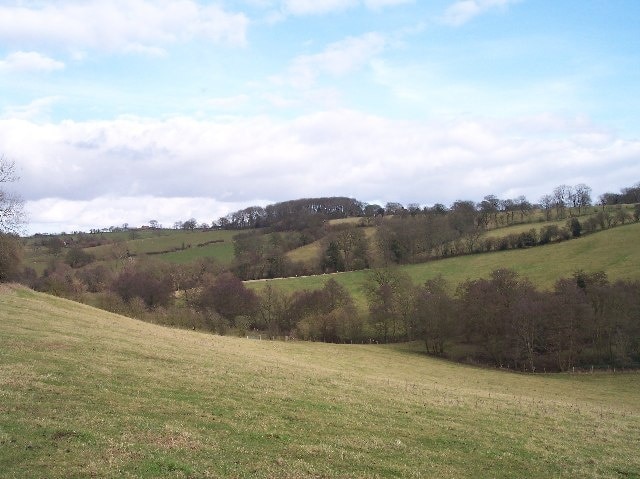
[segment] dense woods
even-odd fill
[[[302,230],[316,227],[322,220],[364,216],[366,204],[351,198],[341,197],[326,197],[324,198],[312,198],[293,200],[272,204],[265,207],[253,206],[235,212],[221,218],[217,222],[217,226],[227,229],[247,229],[269,227],[276,231]]]

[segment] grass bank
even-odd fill
[[[538,287],[548,289],[561,277],[568,277],[579,268],[588,272],[605,271],[611,280],[622,279],[640,280],[640,223],[632,223],[564,242],[522,249],[462,256],[399,267],[408,274],[417,285],[440,274],[445,277],[453,288],[458,284],[468,279],[475,279],[489,276],[490,272],[499,268],[509,268],[528,278]],[[363,290],[362,286],[368,273],[364,271],[356,271],[336,274],[271,280],[273,285],[287,292],[303,289],[314,289],[321,288],[329,278],[334,278],[346,287],[358,302],[364,304]],[[247,283],[253,288],[259,290],[265,286],[265,281]]]
[[[638,477],[640,473],[640,374],[615,374],[527,376],[448,363],[425,357],[416,346],[361,346],[247,340],[158,327],[17,287],[0,288],[0,477],[548,477]]]

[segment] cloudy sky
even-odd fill
[[[487,193],[509,198],[524,194],[533,202],[559,184],[588,183],[596,195],[640,182],[640,1],[634,0],[65,0],[0,0],[0,153],[17,164],[22,180],[16,185],[25,200],[29,216],[28,232],[57,232],[124,224],[141,225],[155,219],[167,226],[192,217],[207,223],[243,206],[314,196],[348,196],[371,202],[450,203],[457,199],[479,200]]]

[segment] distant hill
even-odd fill
[[[67,234],[50,236],[40,235],[25,239],[25,253],[24,264],[41,273],[52,260],[64,260],[70,249],[77,247],[93,257],[95,263],[103,263],[109,266],[114,266],[124,258],[148,255],[167,262],[182,264],[209,257],[225,265],[229,265],[233,258],[233,236],[238,232],[212,229],[207,230],[133,229],[127,232]],[[59,248],[54,248],[49,244],[55,240],[60,240]]]
[[[444,276],[453,287],[465,280],[487,277],[491,271],[500,268],[509,268],[527,277],[536,285],[543,288],[550,288],[558,278],[569,276],[579,268],[588,272],[605,271],[611,280],[622,279],[640,280],[640,223],[633,223],[563,242],[530,248],[462,256],[423,263],[402,266],[398,267],[409,274],[417,285],[440,274]],[[368,273],[367,271],[357,271],[336,274],[269,280],[273,285],[286,291],[321,288],[330,277],[345,285],[354,297],[359,299],[360,304],[364,304],[362,286]],[[264,287],[266,281],[250,282],[251,287],[259,290]]]

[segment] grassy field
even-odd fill
[[[488,253],[457,257],[401,267],[418,285],[440,274],[448,280],[452,288],[467,279],[475,279],[488,276],[495,268],[510,268],[531,279],[533,283],[542,288],[551,288],[557,279],[570,276],[575,270],[582,269],[588,272],[605,271],[611,279],[640,279],[640,223],[633,223],[564,242],[525,249]],[[288,292],[303,289],[314,289],[321,288],[329,278],[334,278],[348,289],[360,304],[364,304],[362,286],[368,274],[367,270],[344,273],[296,278],[287,278],[270,280],[272,285]],[[265,286],[265,281],[247,283],[253,288],[259,290]]]
[[[534,230],[539,234],[543,227],[553,225],[564,228],[569,217],[559,220],[546,221],[543,211],[537,209],[523,218],[517,213],[513,219],[514,223],[504,227],[505,220],[503,213],[499,227],[491,223],[488,230],[482,234],[483,238],[490,238],[498,239],[513,234],[517,234]],[[300,261],[309,264],[316,264],[321,254],[323,242],[320,240],[288,252],[287,256],[294,261]],[[369,226],[364,229],[371,251],[376,250],[375,236],[377,231],[377,226]],[[591,207],[582,211],[578,218],[581,222],[601,211],[601,207]],[[357,225],[362,218],[346,218],[329,221],[332,225],[347,224]],[[632,216],[633,205],[622,205],[630,218]],[[610,213],[615,213],[615,207],[606,207]]]
[[[640,477],[640,377],[639,373],[529,376],[458,365],[425,357],[416,346],[334,345],[318,343],[257,341],[158,327],[17,287],[0,286],[0,476],[9,478],[50,477],[597,477],[601,478]]]
[[[160,251],[167,251],[175,248],[179,249],[183,247],[198,250],[197,245],[211,241],[221,241],[218,243],[212,243],[206,247],[222,246],[225,242],[232,244],[232,239],[236,232],[219,230],[201,231],[161,230],[157,235],[145,236],[135,239],[131,239],[124,242],[124,245],[129,252],[133,254],[137,254],[152,253]],[[109,256],[112,245],[105,245],[93,248],[88,248],[87,251],[93,254],[99,259]],[[232,250],[230,259],[234,256]]]
[[[300,261],[305,263],[314,265],[318,263],[320,257],[323,252],[322,248],[324,243],[321,239],[296,249],[292,250],[287,253],[287,257],[293,261]],[[363,227],[362,229],[366,237],[370,243],[373,243],[375,234],[377,229],[376,227]],[[356,223],[353,221],[343,221],[346,220],[359,220],[359,218],[347,218],[343,220],[332,220],[332,224],[339,221],[342,223]]]
[[[113,258],[120,257],[127,252],[137,255],[167,251],[172,251],[165,253],[152,255],[157,259],[177,263],[186,263],[202,258],[212,258],[225,265],[230,264],[234,257],[233,240],[236,231],[211,230],[204,231],[162,230],[137,230],[132,232],[104,233],[97,235],[109,239],[112,243],[84,249],[94,256],[96,260],[112,266],[115,262]],[[34,248],[35,238],[30,238],[26,243],[24,263],[41,274],[53,258],[47,251],[45,247]],[[63,249],[60,255],[62,260],[67,250]],[[200,247],[197,244],[203,244],[212,241],[217,241]]]
[[[234,258],[233,237],[239,232],[220,230],[198,230],[190,231],[167,229],[141,229],[119,232],[108,232],[88,235],[89,238],[108,241],[108,243],[100,246],[85,248],[85,251],[93,255],[97,262],[101,262],[113,268],[118,262],[114,258],[122,257],[128,252],[134,255],[140,255],[167,251],[163,254],[152,254],[156,259],[181,264],[191,262],[203,258],[212,258],[224,265],[229,265]],[[53,256],[45,246],[38,246],[39,242],[47,239],[47,237],[24,238],[25,246],[24,264],[34,269],[38,274],[42,274],[46,267],[55,259],[63,260],[68,249],[64,247],[57,257]],[[552,224],[564,226],[567,220],[542,221],[542,212],[535,210],[532,214],[524,218],[525,223],[516,215],[516,224],[505,227],[494,228],[487,231],[483,236],[496,238],[533,229],[539,231],[544,226]],[[288,252],[289,259],[316,266],[322,251],[323,241],[320,240]],[[363,228],[372,250],[376,250],[375,237],[377,227],[371,226]],[[347,218],[329,221],[332,225],[360,223],[361,218]],[[593,206],[580,217],[581,222],[601,208]],[[76,234],[65,234],[60,237],[69,243],[80,236]],[[633,209],[633,205],[624,205],[625,209],[630,216]],[[200,247],[196,245],[214,241],[219,241]],[[616,207],[608,207],[610,212],[614,212]]]

